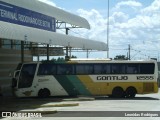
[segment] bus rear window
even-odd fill
[[[155,64],[151,63],[142,63],[144,64],[140,64],[140,74],[154,74],[154,72]]]

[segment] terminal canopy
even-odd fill
[[[21,6],[23,8],[29,9],[33,11],[37,12],[53,17],[57,20],[61,21],[74,25],[78,26],[83,28],[90,29],[90,25],[86,19],[81,17],[68,12],[61,9],[44,3],[37,0],[1,0],[1,1],[9,3],[17,6]]]
[[[97,41],[82,38],[66,35],[62,34],[39,29],[28,27],[23,26],[0,21],[0,38],[16,40],[27,41],[39,43],[44,43],[53,45],[68,46],[74,48],[80,48],[92,50],[96,50],[105,51],[107,50],[107,46],[105,43]]]
[[[105,43],[97,41],[67,35],[61,34],[55,32],[56,26],[55,20],[59,20],[70,24],[85,28],[90,29],[90,26],[87,20],[79,16],[70,13],[58,8],[49,5],[41,2],[37,0],[0,0],[0,31],[0,38],[15,40],[28,41],[32,42],[49,44],[54,45],[66,46],[74,48],[80,48],[92,50],[107,50],[107,46]]]

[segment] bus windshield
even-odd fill
[[[31,87],[34,77],[36,69],[37,64],[24,64],[22,67],[20,74],[18,85],[18,88],[26,88]]]

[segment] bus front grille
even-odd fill
[[[154,83],[143,83],[143,92],[154,92]]]

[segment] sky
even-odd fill
[[[123,55],[127,56],[128,50],[128,46],[131,45],[131,59],[139,59],[158,58],[160,61],[160,0],[109,0],[110,4],[109,5],[109,58],[113,58],[117,55]],[[69,34],[76,36],[103,42],[107,43],[107,18],[108,0],[82,0],[78,1],[74,0],[39,0],[41,1],[54,6],[62,9],[74,14],[78,15],[87,19],[90,24],[91,28],[90,30],[84,29],[73,29],[69,31]],[[89,55],[90,58],[106,58],[108,53],[104,52],[90,52]],[[87,53],[72,53],[77,56],[85,58]],[[63,31],[58,31],[61,32]]]

